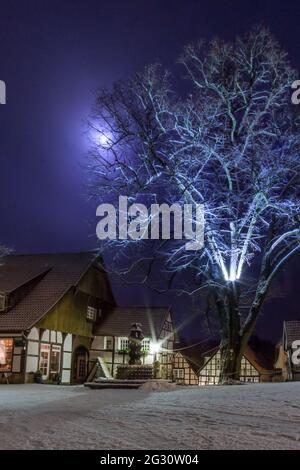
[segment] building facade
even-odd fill
[[[88,373],[90,348],[93,338],[93,329],[95,324],[115,303],[100,260],[90,253],[74,253],[76,254],[25,255],[7,256],[3,261],[0,272],[0,381],[12,383],[21,383],[33,381],[35,376],[40,372],[44,381],[55,381],[65,383],[81,383]]]
[[[189,357],[185,357],[183,353],[178,351],[174,353],[173,379],[177,383],[180,385],[199,385],[198,369]]]
[[[68,253],[70,254],[18,255],[7,256],[0,267],[0,382],[17,383],[31,382],[40,377],[44,382],[70,384],[83,383],[87,378],[95,366],[98,357],[104,362],[108,372],[112,377],[116,377],[118,365],[128,362],[128,337],[132,323],[140,323],[143,333],[143,364],[154,364],[155,376],[174,381],[182,385],[204,385],[217,384],[220,370],[220,354],[217,348],[205,347],[204,352],[188,347],[180,348],[178,344],[174,346],[176,331],[169,307],[121,307],[117,306],[100,258],[92,253]],[[266,369],[259,357],[248,347],[242,360],[241,380],[247,382],[271,381],[272,371]],[[293,326],[286,322],[284,331],[285,365],[287,375],[295,379],[297,370],[291,367],[290,357]]]
[[[112,376],[116,375],[117,365],[128,362],[128,337],[132,323],[140,323],[145,337],[143,343],[143,360],[145,364],[159,363],[159,373],[161,377],[172,378],[173,360],[174,327],[169,308],[117,307],[105,272],[100,258],[91,253],[68,253],[70,254],[22,255],[7,256],[0,267],[0,382],[17,383],[33,382],[39,376],[44,382],[69,384],[84,383],[99,355],[105,361]]]
[[[279,371],[281,376],[281,380],[286,381],[296,381],[300,380],[300,365],[296,363],[293,357],[297,349],[299,349],[300,335],[300,320],[296,321],[285,321],[283,325],[283,331],[282,340],[277,346],[277,359],[275,364],[275,368]],[[293,346],[298,345],[296,348]]]
[[[221,357],[218,346],[204,352],[196,348],[190,347],[185,347],[174,353],[174,367],[173,374],[175,382],[185,385],[215,385],[219,384]],[[240,381],[250,383],[267,382],[272,380],[274,372],[263,365],[263,360],[248,346],[242,359],[241,366]]]
[[[175,332],[170,310],[164,307],[149,308],[143,307],[114,307],[104,320],[97,323],[94,332],[95,336],[91,346],[91,359],[96,360],[98,356],[104,360],[112,377],[116,377],[118,365],[124,364],[128,362],[128,349],[129,345],[128,338],[131,324],[136,323],[141,324],[144,339],[142,344],[143,356],[142,360],[144,364],[152,364],[156,363],[158,368],[157,374],[162,378],[172,379],[173,361],[173,348]]]

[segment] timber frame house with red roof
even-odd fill
[[[98,356],[102,357],[106,362],[110,374],[115,376],[117,363],[127,362],[126,344],[132,322],[141,323],[144,334],[145,362],[150,364],[159,359],[162,364],[160,373],[167,378],[172,378],[172,354],[174,335],[174,329],[169,308],[117,307],[105,272],[100,258],[93,253],[67,253],[61,254],[10,255],[1,260],[0,273],[0,382],[19,383],[32,382],[37,373],[41,374],[43,381],[67,383],[84,383]],[[159,343],[160,351],[152,350],[152,346]]]

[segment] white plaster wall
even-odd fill
[[[153,364],[154,356],[151,354],[149,354],[145,357],[144,362],[147,365],[151,365]]]
[[[68,352],[64,352],[63,355],[63,369],[70,368],[71,368],[71,362],[72,354]]]
[[[57,343],[62,344],[63,340],[63,337],[61,332],[57,332]]]
[[[62,373],[62,383],[70,383],[71,375],[71,371],[69,370],[63,370]]]
[[[27,356],[26,368],[26,372],[36,372],[38,368],[38,357],[35,357]]]
[[[38,355],[39,347],[39,343],[31,341],[28,341],[27,346],[27,354],[34,355]]]
[[[66,338],[65,339],[63,347],[64,351],[72,352],[72,336],[71,334],[67,334]]]
[[[50,332],[49,330],[45,330],[43,333],[42,338],[42,342],[44,341],[49,342],[50,338]]]
[[[104,349],[104,337],[102,336],[96,336],[93,341],[92,344],[91,349],[95,349],[98,350]]]
[[[31,329],[29,335],[28,334],[28,339],[37,340],[39,340],[39,329],[38,329],[34,327],[34,328]]]

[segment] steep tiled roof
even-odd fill
[[[46,314],[69,289],[77,284],[81,277],[89,267],[95,257],[95,253],[87,253],[40,254],[32,255],[9,255],[1,260],[0,273],[0,291],[9,292],[35,278],[40,274],[43,273],[39,281],[19,303],[5,313],[0,313],[0,331],[19,332],[30,328]]]
[[[287,347],[291,347],[292,343],[296,340],[300,340],[300,320],[296,321],[285,321],[284,324],[284,329],[286,337],[286,343]]]
[[[179,351],[187,361],[192,368],[196,374],[206,365],[208,359],[215,355],[219,348],[218,343],[212,341],[209,345],[209,349],[204,349],[208,342],[199,342],[199,345],[195,346],[188,347],[178,348],[178,345],[175,345],[175,350],[177,346]],[[261,373],[267,372],[273,368],[272,364],[264,355],[257,351],[255,351],[248,345],[245,350],[244,355],[247,360]]]
[[[140,323],[142,326],[142,330],[145,337],[151,337],[155,339],[159,337],[163,324],[169,311],[169,307],[153,307],[149,308],[145,307],[116,307],[109,312],[109,313],[102,321],[102,322],[95,326],[94,333],[96,335],[128,336],[130,329],[132,323]]]

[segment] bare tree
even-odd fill
[[[0,265],[2,262],[1,258],[2,258],[10,254],[12,251],[11,249],[1,244],[0,245]]]
[[[221,381],[239,378],[241,358],[273,281],[277,274],[300,249],[299,211],[300,207],[299,116],[296,107],[291,104],[291,85],[297,76],[289,64],[287,55],[265,28],[254,28],[249,34],[230,43],[216,40],[209,43],[201,42],[185,47],[180,60],[187,78],[185,96],[179,95],[172,85],[172,76],[157,65],[150,66],[125,83],[117,83],[111,91],[103,90],[99,91],[90,122],[94,143],[90,153],[90,192],[102,201],[115,201],[120,194],[128,196],[130,202],[150,201],[174,203],[205,204],[205,245],[202,251],[187,251],[182,240],[108,240],[105,246],[112,247],[109,258],[119,267],[124,265],[120,258],[125,253],[125,260],[140,262],[149,261],[150,268],[158,256],[163,270],[169,274],[170,283],[184,277],[183,272],[193,273],[195,282],[190,291],[191,295],[203,290],[213,298],[219,319],[221,340]]]

